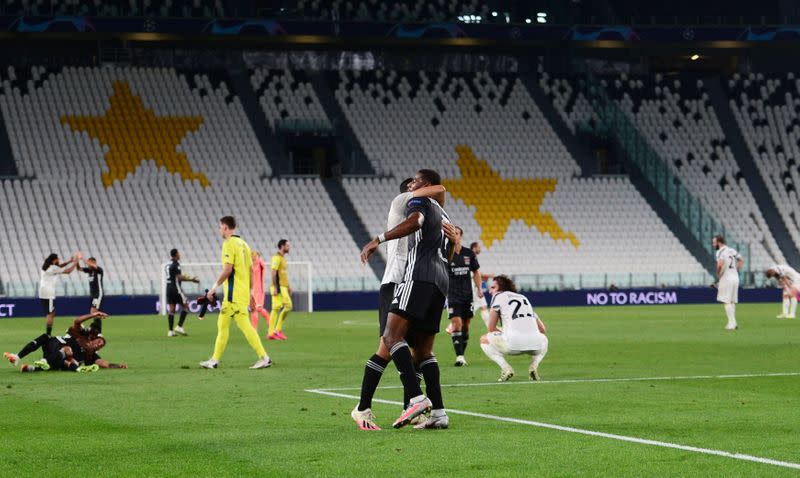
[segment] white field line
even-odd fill
[[[795,469],[800,469],[800,463],[789,462],[739,453],[735,453],[718,450],[634,437],[601,432],[534,421],[452,409],[446,409],[449,414],[469,416],[478,418],[530,426],[584,435],[604,438],[633,443],[673,449],[696,453],[723,457],[737,460],[753,462]],[[319,389],[308,389],[307,392],[341,398],[359,400],[359,396],[345,394]],[[392,405],[402,406],[401,402],[377,399],[372,401]]]
[[[733,374],[711,375],[677,376],[615,378],[579,379],[571,379],[543,381],[530,381],[486,382],[451,384],[441,384],[442,388],[469,387],[496,386],[529,385],[565,384],[580,383],[601,383],[624,382],[657,381],[705,380],[722,379],[730,379],[776,377],[783,377],[800,376],[800,372],[777,372],[773,373]],[[333,388],[322,388],[314,390],[327,391],[355,391],[360,390],[360,387],[335,387]],[[403,389],[402,385],[379,386],[378,390]]]

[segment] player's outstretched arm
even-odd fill
[[[103,359],[98,359],[94,362],[101,368],[110,369],[126,369],[128,368],[127,364],[123,363],[112,363],[107,361]]]
[[[88,314],[83,315],[76,318],[73,323],[74,326],[80,326],[84,322],[88,320],[96,318],[103,319],[109,316],[108,314],[100,311],[96,311],[96,312]]]
[[[444,206],[445,198],[445,194],[446,190],[444,186],[440,185],[433,185],[420,188],[412,192],[412,197],[416,198],[419,197],[428,197],[432,198],[438,202],[442,206]]]
[[[415,232],[421,228],[424,221],[424,215],[419,212],[412,212],[405,220],[392,229],[378,236],[364,246],[360,255],[362,263],[366,264],[369,258],[375,251],[381,243],[407,236]]]
[[[498,311],[491,309],[489,313],[490,315],[489,319],[488,328],[489,332],[498,332],[500,331],[497,326],[500,318]]]

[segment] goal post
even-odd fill
[[[311,262],[296,261],[287,261],[289,280],[292,291],[293,307],[295,311],[304,311],[313,312],[313,271]],[[206,288],[213,284],[219,276],[222,266],[220,262],[181,262],[182,273],[199,279],[199,284],[189,283],[183,283],[182,288],[191,308],[195,299],[204,292]],[[158,292],[159,302],[159,312],[162,316],[167,314],[166,291],[170,262],[161,264],[160,272],[160,288]],[[269,268],[264,275],[265,282],[264,287],[265,293],[269,296],[270,274]],[[269,300],[267,296],[265,306],[269,306]]]

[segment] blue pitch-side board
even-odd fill
[[[709,288],[648,289],[627,289],[615,291],[591,290],[548,292],[531,292],[525,293],[534,306],[598,306],[625,305],[692,304],[715,303],[716,292]],[[377,310],[378,300],[378,292],[326,292],[314,294],[314,311],[359,310]],[[103,302],[103,309],[112,315],[155,314],[158,310],[158,296],[106,296]],[[39,299],[31,298],[0,298],[0,319],[14,317],[40,317],[44,316]],[[67,297],[56,300],[57,312],[60,316],[77,316],[88,312],[91,300],[87,297]],[[757,302],[780,302],[782,292],[778,289],[741,289],[739,293],[740,303]],[[190,312],[196,313],[200,307],[192,300],[189,304]],[[216,306],[210,311],[217,311]]]

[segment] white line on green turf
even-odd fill
[[[673,443],[614,434],[527,420],[452,409],[447,409],[448,414],[461,415],[530,426],[610,439],[679,450],[765,464],[796,469],[800,469],[800,463],[789,462],[739,453],[734,453]],[[307,392],[341,398],[359,400],[359,396],[338,393],[320,389],[308,389]],[[401,402],[373,398],[373,402],[402,406]]]
[[[520,381],[498,382],[484,382],[453,384],[442,384],[442,388],[449,387],[469,387],[492,386],[533,385],[583,383],[631,382],[644,381],[668,381],[691,380],[730,379],[747,378],[780,377],[800,376],[800,372],[777,372],[775,373],[737,374],[711,375],[680,376],[645,377],[615,378],[579,379],[571,379],[543,381]],[[322,388],[316,390],[327,391],[349,391],[360,390],[360,387],[337,387],[335,388]],[[383,386],[377,388],[381,390],[402,389],[401,385],[395,386]]]

